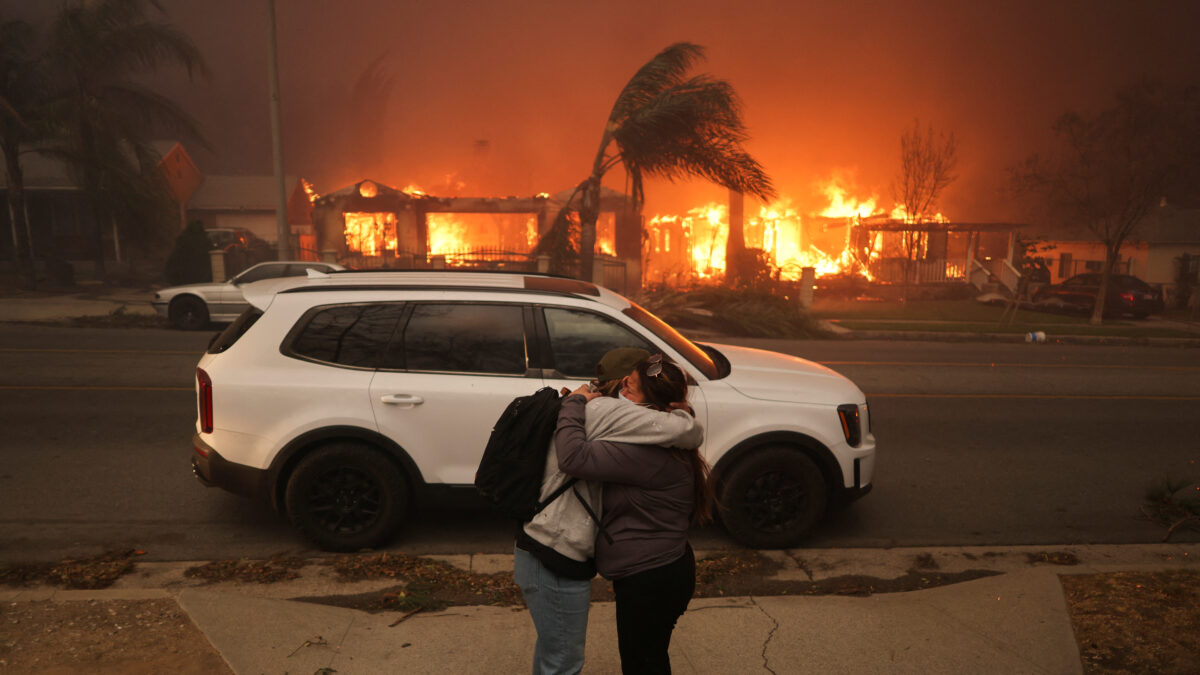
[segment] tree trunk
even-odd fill
[[[579,266],[578,278],[589,282],[593,281],[594,253],[596,237],[596,226],[600,210],[601,176],[593,175],[586,180],[581,190],[581,200],[579,210],[580,223]]]
[[[14,261],[18,276],[18,283],[21,288],[31,290],[36,289],[36,272],[32,255],[23,191],[23,172],[19,159],[19,143],[11,137],[4,139],[3,145],[6,161],[6,168],[9,180],[8,193],[8,206],[10,213],[10,222],[13,228],[14,250]]]
[[[101,192],[102,182],[101,170],[95,149],[95,142],[91,127],[85,118],[77,119],[81,156],[81,169],[85,192],[92,207],[93,217],[91,236],[94,260],[94,279],[102,281],[106,275],[103,236],[104,223],[111,221],[102,202]],[[82,105],[80,110],[86,110],[88,106]]]
[[[742,263],[745,256],[744,221],[744,197],[742,193],[730,189],[729,196],[728,229],[725,254],[726,272],[726,284],[732,287],[737,286],[743,277]]]
[[[1101,274],[1101,279],[1089,324],[1094,325],[1101,325],[1103,321],[1103,314],[1106,303],[1109,290],[1111,275],[1116,261],[1117,253],[1119,246],[1115,248],[1106,245],[1104,265]]]

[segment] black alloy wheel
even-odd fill
[[[170,303],[168,313],[170,322],[179,329],[186,330],[201,330],[209,325],[209,315],[206,304],[199,298],[192,296],[182,296],[175,299]]]
[[[781,446],[773,446],[757,450],[739,460],[728,473],[721,491],[722,520],[733,538],[747,547],[769,549],[793,546],[803,539],[826,511],[828,492],[823,474],[813,460],[800,450]]]
[[[305,457],[293,473],[287,484],[285,495],[286,510],[293,524],[307,537],[325,551],[354,551],[378,546],[395,536],[408,510],[408,484],[395,464],[376,449],[358,443],[340,442],[320,447]]]

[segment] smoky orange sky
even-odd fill
[[[524,195],[568,189],[588,174],[612,99],[637,68],[669,43],[687,40],[707,47],[707,59],[698,70],[730,81],[741,96],[751,137],[748,148],[802,213],[817,212],[826,203],[819,186],[835,177],[858,198],[876,197],[890,207],[901,131],[915,119],[956,134],[960,148],[959,179],[945,191],[940,210],[956,221],[1019,219],[1003,192],[1006,168],[1047,141],[1051,122],[1068,109],[1091,110],[1110,101],[1116,89],[1144,76],[1177,85],[1200,83],[1200,2],[914,0],[910,2],[617,1],[389,2],[382,0],[277,0],[277,16],[286,172],[307,177],[324,193],[366,177],[399,187],[415,184],[436,195]],[[188,84],[179,72],[161,73],[153,81],[198,117],[214,150],[189,147],[205,173],[271,173],[265,0],[165,0],[169,17],[195,40],[209,64],[211,79]],[[673,184],[653,180],[647,187],[647,215],[681,212],[706,202],[726,200],[726,191],[701,181]],[[353,86],[373,62],[389,86],[355,98]]]

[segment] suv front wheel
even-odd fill
[[[724,480],[719,498],[722,520],[732,537],[749,548],[774,549],[794,546],[807,534],[825,512],[828,492],[823,474],[814,461],[801,451],[784,446],[770,446],[755,450],[738,460]]]
[[[386,542],[396,535],[408,511],[409,497],[407,484],[400,469],[380,452],[368,446],[352,442],[336,442],[319,447],[304,457],[289,478],[285,493],[285,507],[293,525],[323,550],[346,552],[375,547]]]

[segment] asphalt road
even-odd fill
[[[1145,489],[1163,478],[1200,480],[1200,350],[1174,348],[861,341],[730,341],[790,353],[821,362],[853,379],[868,395],[879,451],[874,492],[843,512],[832,515],[805,545],[813,547],[1131,543],[1159,541],[1164,531],[1141,516]],[[314,552],[265,506],[200,485],[189,473],[190,436],[196,410],[191,382],[194,365],[212,333],[147,330],[90,329],[0,323],[0,560],[52,560],[114,548],[141,548],[156,560],[233,558]],[[510,526],[472,498],[449,498],[424,509],[392,548],[413,553],[505,552],[511,547]],[[694,545],[709,549],[732,545],[718,528],[694,532]]]

